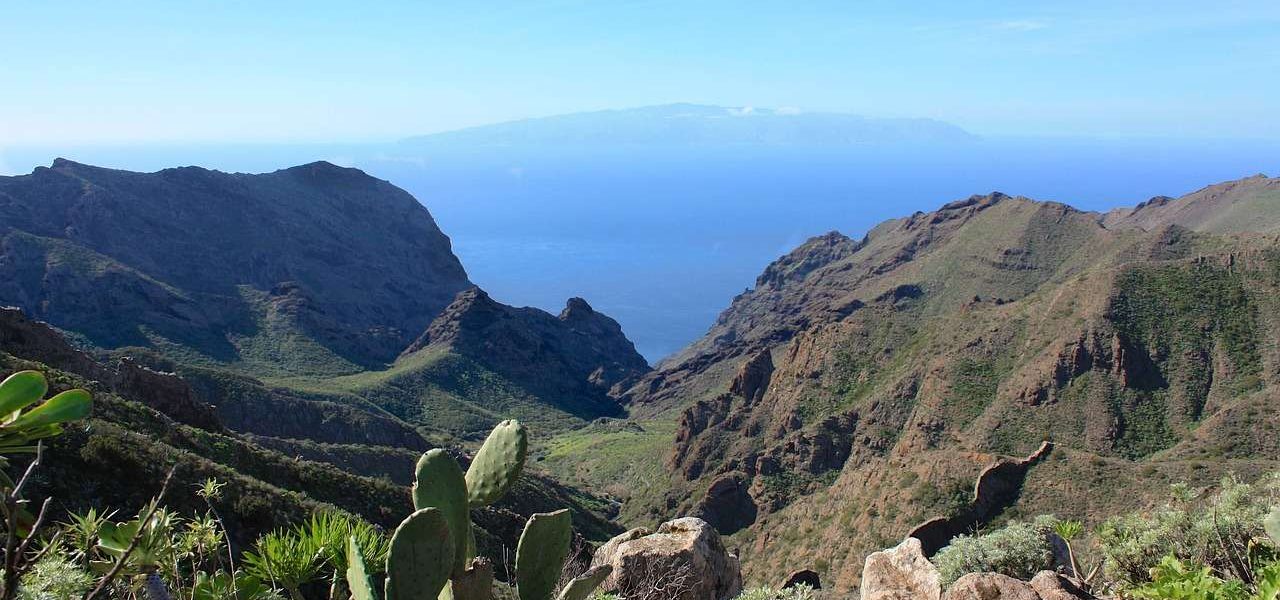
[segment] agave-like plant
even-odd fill
[[[0,382],[0,511],[3,517],[3,526],[9,533],[0,570],[0,600],[11,600],[17,596],[19,579],[34,567],[30,545],[46,513],[50,499],[46,499],[37,516],[27,510],[28,501],[23,497],[23,487],[40,462],[40,441],[62,433],[62,423],[85,418],[91,410],[91,397],[87,391],[80,389],[69,390],[41,402],[48,390],[48,383],[41,372],[28,370],[15,373]],[[24,475],[16,482],[6,471],[10,465],[8,457],[15,454],[35,454]]]
[[[254,551],[244,553],[243,562],[248,573],[282,588],[295,600],[303,600],[301,588],[318,580],[323,563],[323,550],[316,543],[315,538],[299,534],[298,530],[280,530],[263,535],[256,541]]]
[[[36,442],[62,433],[64,423],[85,418],[89,414],[92,404],[90,394],[81,388],[65,391],[39,404],[48,390],[47,379],[39,371],[27,370],[12,374],[0,383],[0,486],[7,490],[13,489],[16,483],[2,470],[9,466],[7,455],[17,454],[34,454],[37,450]]]

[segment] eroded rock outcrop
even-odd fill
[[[749,482],[744,473],[730,473],[716,479],[709,488],[704,497],[694,509],[694,515],[705,520],[719,532],[726,535],[732,534],[754,523],[759,510],[749,492]]]
[[[613,567],[612,573],[601,586],[601,590],[629,597],[643,591],[662,590],[660,597],[671,600],[727,600],[736,596],[742,589],[742,578],[738,558],[727,551],[719,535],[710,525],[701,519],[687,517],[663,523],[654,533],[644,529],[634,529],[612,539],[597,550],[592,561],[592,566],[608,564]]]
[[[918,526],[909,533],[910,537],[919,539],[926,556],[931,556],[944,547],[956,536],[979,528],[988,522],[1016,500],[1020,492],[1028,470],[1052,451],[1053,444],[1045,441],[1037,451],[1020,461],[1001,460],[983,470],[976,482],[972,501],[966,509],[952,516],[935,518]]]

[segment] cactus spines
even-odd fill
[[[530,517],[518,542],[516,558],[517,587],[520,600],[550,600],[561,577],[562,568],[569,553],[572,540],[572,525],[569,510],[562,509],[551,513],[537,513]]]
[[[443,513],[437,508],[425,508],[415,512],[402,522],[393,535],[388,556],[385,600],[428,600],[437,596],[449,580],[454,562],[455,548]]]
[[[367,571],[359,545],[355,536],[351,536],[348,541],[348,547],[347,551],[348,565],[346,573],[346,579],[353,600],[379,600],[374,591],[375,587]]]
[[[498,500],[512,488],[522,471],[527,454],[528,446],[527,432],[519,422],[514,420],[507,420],[496,426],[473,459],[465,477],[470,506],[476,508],[486,506]]]
[[[558,600],[586,600],[603,582],[612,572],[612,565],[604,564],[592,568],[583,574],[571,580],[562,590]]]
[[[452,570],[455,575],[462,573],[470,559],[469,541],[471,537],[468,494],[463,472],[452,456],[440,449],[434,449],[423,454],[417,464],[412,492],[415,509],[436,508],[440,510],[449,528],[455,548]]]

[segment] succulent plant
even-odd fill
[[[81,388],[62,392],[32,408],[27,409],[41,400],[49,389],[44,375],[37,371],[26,370],[15,373],[0,382],[0,467],[7,467],[5,455],[37,452],[33,442],[61,434],[63,423],[84,418],[89,414],[92,404],[90,394]],[[0,485],[11,489],[15,483],[0,470]]]
[[[561,577],[561,570],[568,555],[572,540],[571,517],[569,511],[563,509],[555,512],[534,514],[530,517],[519,540],[516,557],[517,587],[520,600],[550,600]]]
[[[441,449],[428,451],[418,460],[412,492],[416,511],[398,527],[391,541],[384,600],[421,600],[437,596],[441,600],[491,600],[493,596],[493,569],[486,559],[474,557],[475,545],[469,510],[489,505],[501,499],[515,484],[521,474],[528,451],[527,431],[518,421],[510,420],[500,423],[488,437],[464,474],[454,458]],[[562,569],[572,542],[571,516],[567,509],[549,513],[534,514],[527,523],[517,548],[517,586],[520,600],[551,600],[562,577]],[[358,542],[353,536],[348,545],[347,582],[354,600],[378,600],[372,579],[368,575]],[[594,569],[568,583],[560,594],[561,600],[583,600],[609,575],[608,567]]]

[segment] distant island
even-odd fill
[[[519,120],[449,131],[405,139],[399,145],[412,148],[485,146],[560,145],[738,145],[833,146],[931,142],[962,143],[978,140],[977,136],[949,123],[923,118],[871,118],[852,114],[744,107],[731,107],[678,103],[625,109],[585,112]]]

